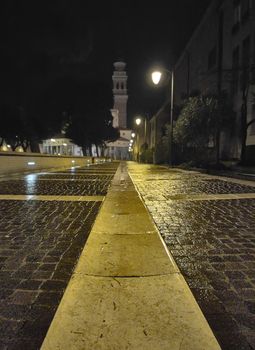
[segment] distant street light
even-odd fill
[[[138,125],[140,125],[142,120],[140,119],[142,118],[136,118],[135,121],[136,125],[140,126]]]
[[[174,70],[170,71],[166,69],[163,69],[163,72],[166,72],[171,77],[170,92],[170,101],[171,105],[170,112],[170,121],[169,140],[169,166],[173,166],[173,152],[172,148],[173,142],[173,111],[174,99],[173,101],[174,95]],[[162,72],[158,70],[152,73],[152,80],[155,85],[158,85],[160,81],[162,76]]]
[[[137,162],[140,162],[140,142],[139,133],[137,129],[137,134],[136,132],[137,138]],[[136,125],[139,127],[140,123],[141,125],[142,119],[139,117],[137,117],[135,120]]]
[[[144,123],[143,140],[144,143],[146,143],[147,135],[146,136],[147,130],[147,121],[146,117],[137,117],[135,120],[135,122],[138,127],[140,126],[142,122]],[[138,129],[137,131],[137,146],[138,150],[137,159],[138,163],[140,160],[140,137]],[[134,135],[135,137],[135,134]]]

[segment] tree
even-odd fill
[[[242,94],[241,115],[240,131],[241,141],[241,153],[240,160],[242,164],[246,164],[246,143],[248,131],[248,129],[254,122],[255,124],[255,118],[252,118],[252,119],[248,121],[247,119],[248,115],[247,110],[248,112],[248,99],[250,87],[254,84],[254,82],[251,78],[252,73],[254,76],[254,69],[255,67],[251,67],[250,64],[246,65],[244,64],[241,70],[241,84]]]
[[[91,154],[91,148],[94,143],[99,156],[99,152],[98,147],[104,147],[104,142],[114,138],[114,139],[118,138],[118,133],[112,129],[112,116],[109,109],[112,107],[112,94],[110,86],[105,85],[101,82],[93,81],[87,81],[79,82],[73,79],[72,83],[64,84],[68,92],[66,99],[68,111],[70,117],[66,133],[66,136],[72,139],[74,143],[83,148],[84,154],[88,152]]]
[[[214,99],[205,98],[202,96],[198,97],[190,97],[186,102],[176,123],[174,130],[174,138],[175,142],[179,143],[192,145],[196,147],[204,147],[208,143],[209,137],[215,133],[215,125],[214,114],[216,107]]]
[[[174,133],[174,142],[185,149],[189,148],[194,149],[198,157],[205,156],[204,153],[206,153],[206,157],[208,157],[207,153],[209,144],[213,144],[214,148],[216,144],[216,134],[218,126],[222,131],[228,124],[230,119],[233,115],[233,112],[227,100],[225,95],[218,98],[214,96],[201,96],[189,97],[185,102],[175,125],[173,135]]]
[[[82,113],[74,114],[71,118],[69,125],[67,129],[66,136],[70,138],[74,143],[82,147],[84,154],[88,154],[92,157],[92,145],[95,144],[97,152],[97,156],[99,156],[99,152],[98,148],[100,145],[103,150],[105,146],[105,142],[111,142],[116,140],[119,136],[119,131],[112,127],[112,117],[110,111],[99,110],[101,111],[94,110],[86,113]]]
[[[4,139],[8,144],[10,144],[12,150],[14,151],[17,147],[21,145],[21,139],[22,139],[21,135],[24,131],[24,127],[22,121],[21,113],[21,109],[15,106],[15,107],[8,105],[1,105],[0,113],[1,133],[1,143],[3,144]]]

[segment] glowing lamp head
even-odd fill
[[[156,71],[152,73],[152,80],[155,85],[156,85],[160,82],[162,73],[158,71]]]
[[[135,133],[132,133],[131,136],[133,139],[135,137]]]
[[[136,118],[135,122],[137,126],[138,124],[138,127],[141,123],[141,118]]]

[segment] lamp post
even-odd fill
[[[137,150],[138,148],[137,157],[137,162],[140,162],[140,144],[139,133],[137,130]],[[138,128],[139,126],[140,125],[142,121],[140,117],[137,117],[135,120],[135,122],[137,126]]]
[[[171,104],[170,111],[170,121],[169,140],[169,166],[173,166],[173,146],[172,148],[173,142],[173,119],[174,91],[174,70],[170,71],[166,69],[163,69],[163,71],[170,75],[171,79],[170,90],[171,88],[170,103]],[[152,74],[152,80],[155,85],[158,85],[160,81],[162,76],[162,72],[158,70],[159,71],[154,71]]]

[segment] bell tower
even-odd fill
[[[114,105],[112,110],[113,120],[113,126],[116,127],[125,129],[127,126],[127,102],[128,98],[127,91],[127,75],[125,69],[127,63],[120,61],[114,63],[114,70],[112,78],[113,82],[113,89]]]

